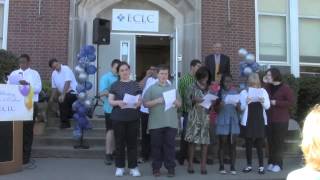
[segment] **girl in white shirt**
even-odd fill
[[[263,152],[263,144],[265,136],[265,129],[267,122],[266,110],[270,108],[270,102],[268,94],[266,90],[261,87],[261,83],[258,74],[252,73],[248,79],[248,88],[244,90],[240,93],[240,98],[241,110],[243,111],[243,115],[241,120],[241,124],[244,128],[243,127],[244,132],[242,133],[245,139],[246,143],[246,147],[247,167],[243,169],[244,174],[252,171],[252,149],[254,142],[256,146],[259,161],[259,165],[258,172],[260,174],[265,174],[264,168],[263,157],[264,159]]]

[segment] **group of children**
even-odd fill
[[[161,176],[160,169],[163,163],[168,172],[166,176],[171,177],[175,176],[175,141],[182,107],[184,110],[184,123],[183,139],[188,143],[188,173],[194,173],[194,169],[193,165],[194,157],[195,145],[201,145],[201,174],[207,174],[206,164],[207,164],[208,147],[212,142],[213,136],[217,136],[219,146],[218,151],[218,155],[220,167],[219,170],[222,175],[227,173],[224,166],[224,161],[226,154],[230,159],[230,173],[234,175],[237,174],[235,165],[236,155],[236,142],[239,135],[245,139],[247,165],[243,170],[244,174],[252,171],[252,149],[254,145],[257,149],[259,165],[258,170],[259,174],[265,174],[263,159],[263,146],[266,135],[267,116],[266,112],[270,107],[270,101],[268,93],[261,85],[259,74],[253,73],[248,77],[247,84],[247,88],[240,91],[235,85],[230,74],[221,75],[220,87],[217,92],[212,92],[212,84],[209,70],[205,67],[199,66],[200,61],[191,62],[191,67],[198,66],[194,73],[187,75],[189,86],[183,85],[183,91],[175,89],[174,85],[169,82],[169,69],[165,66],[157,66],[157,80],[145,89],[143,95],[137,104],[137,109],[128,111],[124,108],[125,104],[122,100],[125,93],[135,92],[132,95],[142,94],[143,87],[139,90],[136,84],[129,80],[129,72],[125,74],[121,74],[121,67],[126,66],[126,72],[130,70],[130,66],[121,62],[118,67],[118,71],[120,78],[116,89],[114,83],[109,93],[109,102],[113,107],[110,119],[117,128],[115,129],[116,149],[116,176],[124,176],[125,158],[124,149],[127,148],[130,172],[131,176],[141,176],[136,163],[137,157],[131,157],[136,156],[137,148],[131,142],[136,143],[136,133],[129,134],[132,130],[137,131],[138,113],[139,113],[138,106],[142,105],[149,110],[149,114],[147,131],[150,136],[152,164],[152,170],[154,177]],[[171,99],[173,104],[171,108],[167,109],[168,104],[164,97],[164,93],[172,90],[176,91],[175,99]],[[205,96],[211,93],[215,94],[217,99],[212,100],[210,108],[204,106]],[[123,125],[119,126],[119,120],[122,123],[126,122],[125,117],[131,120]],[[123,84],[131,82],[131,86],[123,85],[119,87],[119,82]],[[210,116],[214,112],[217,116]],[[120,140],[117,136],[121,136]]]

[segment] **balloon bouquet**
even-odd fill
[[[260,66],[256,61],[255,55],[254,55],[250,53],[244,48],[240,48],[238,52],[239,55],[242,60],[240,63],[240,71],[241,77],[249,78],[248,77],[249,75],[253,73],[256,73],[260,71]],[[246,87],[246,85],[242,83],[240,85],[240,89],[245,89]]]
[[[89,147],[88,145],[84,145],[83,141],[84,131],[92,128],[87,117],[91,107],[92,102],[88,97],[87,91],[92,89],[93,85],[88,79],[89,75],[94,75],[97,71],[96,66],[91,64],[91,63],[95,62],[96,58],[95,51],[96,53],[94,46],[88,45],[81,48],[80,52],[77,57],[78,61],[77,65],[75,67],[76,76],[78,83],[76,89],[78,94],[77,98],[79,99],[73,103],[72,108],[74,112],[73,118],[76,122],[74,128],[73,134],[75,138],[79,140],[79,144],[74,146],[75,149],[88,149]]]

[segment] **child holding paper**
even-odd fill
[[[210,72],[206,67],[202,67],[198,69],[195,75],[197,81],[188,89],[186,102],[191,109],[189,113],[188,121],[186,129],[185,140],[190,143],[189,146],[188,172],[189,174],[194,173],[193,165],[194,153],[195,144],[200,144],[202,149],[201,168],[201,174],[207,174],[206,166],[208,145],[210,144],[210,140],[209,127],[210,129],[208,110],[202,105],[205,100],[203,99],[208,92],[208,88],[210,84]]]
[[[236,137],[240,134],[239,119],[239,115],[237,109],[239,102],[239,96],[238,91],[233,84],[231,75],[224,75],[221,80],[221,87],[220,91],[218,95],[220,100],[219,104],[217,121],[216,126],[216,133],[219,138],[219,143],[218,156],[220,165],[219,170],[222,175],[227,173],[224,167],[224,156],[228,151],[230,159],[230,173],[234,175],[236,174],[235,164],[236,154]]]
[[[243,170],[244,173],[248,173],[252,171],[252,149],[254,142],[256,147],[258,156],[259,163],[258,174],[265,174],[264,168],[263,157],[264,159],[263,152],[263,145],[264,141],[267,122],[266,110],[270,109],[270,101],[269,96],[266,90],[261,88],[261,84],[258,73],[252,73],[248,79],[248,88],[242,91],[240,95],[241,110],[243,111],[242,119],[241,121],[241,125],[244,126],[244,130],[243,135],[245,139],[246,147],[247,166]]]
[[[148,88],[143,97],[144,106],[149,109],[149,117],[148,130],[150,134],[151,140],[151,148],[153,163],[152,161],[153,174],[156,178],[160,176],[160,169],[163,164],[168,171],[167,177],[175,177],[175,146],[176,148],[175,139],[177,133],[178,123],[177,107],[178,109],[181,105],[181,102],[179,94],[175,89],[173,85],[168,82],[169,70],[168,66],[158,66],[158,80],[160,80]],[[168,103],[168,97],[172,97],[169,100],[171,104]]]

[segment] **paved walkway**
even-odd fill
[[[127,176],[120,178],[114,177],[114,167],[112,166],[108,167],[104,165],[103,160],[95,159],[54,159],[36,159],[37,168],[32,170],[26,170],[13,174],[0,176],[0,180],[107,180],[122,179],[120,180],[135,179],[144,180],[155,179],[151,173],[150,163],[146,163],[140,166],[141,171],[144,175],[140,178],[134,178]],[[287,174],[294,169],[300,168],[301,162],[298,158],[289,158],[285,160],[285,170],[280,173],[274,173],[268,172],[264,175],[258,175],[256,171],[248,174],[244,174],[240,172],[236,176],[232,175],[221,175],[217,173],[218,168],[217,164],[208,167],[208,175],[200,175],[199,166],[196,166],[196,173],[190,176],[186,171],[186,167],[178,165],[176,169],[176,177],[170,179],[181,180],[251,180],[275,180],[286,179]],[[242,169],[245,164],[245,160],[240,158],[237,162],[237,169]],[[162,173],[165,174],[157,179],[168,179],[165,175],[166,171],[163,168]]]

